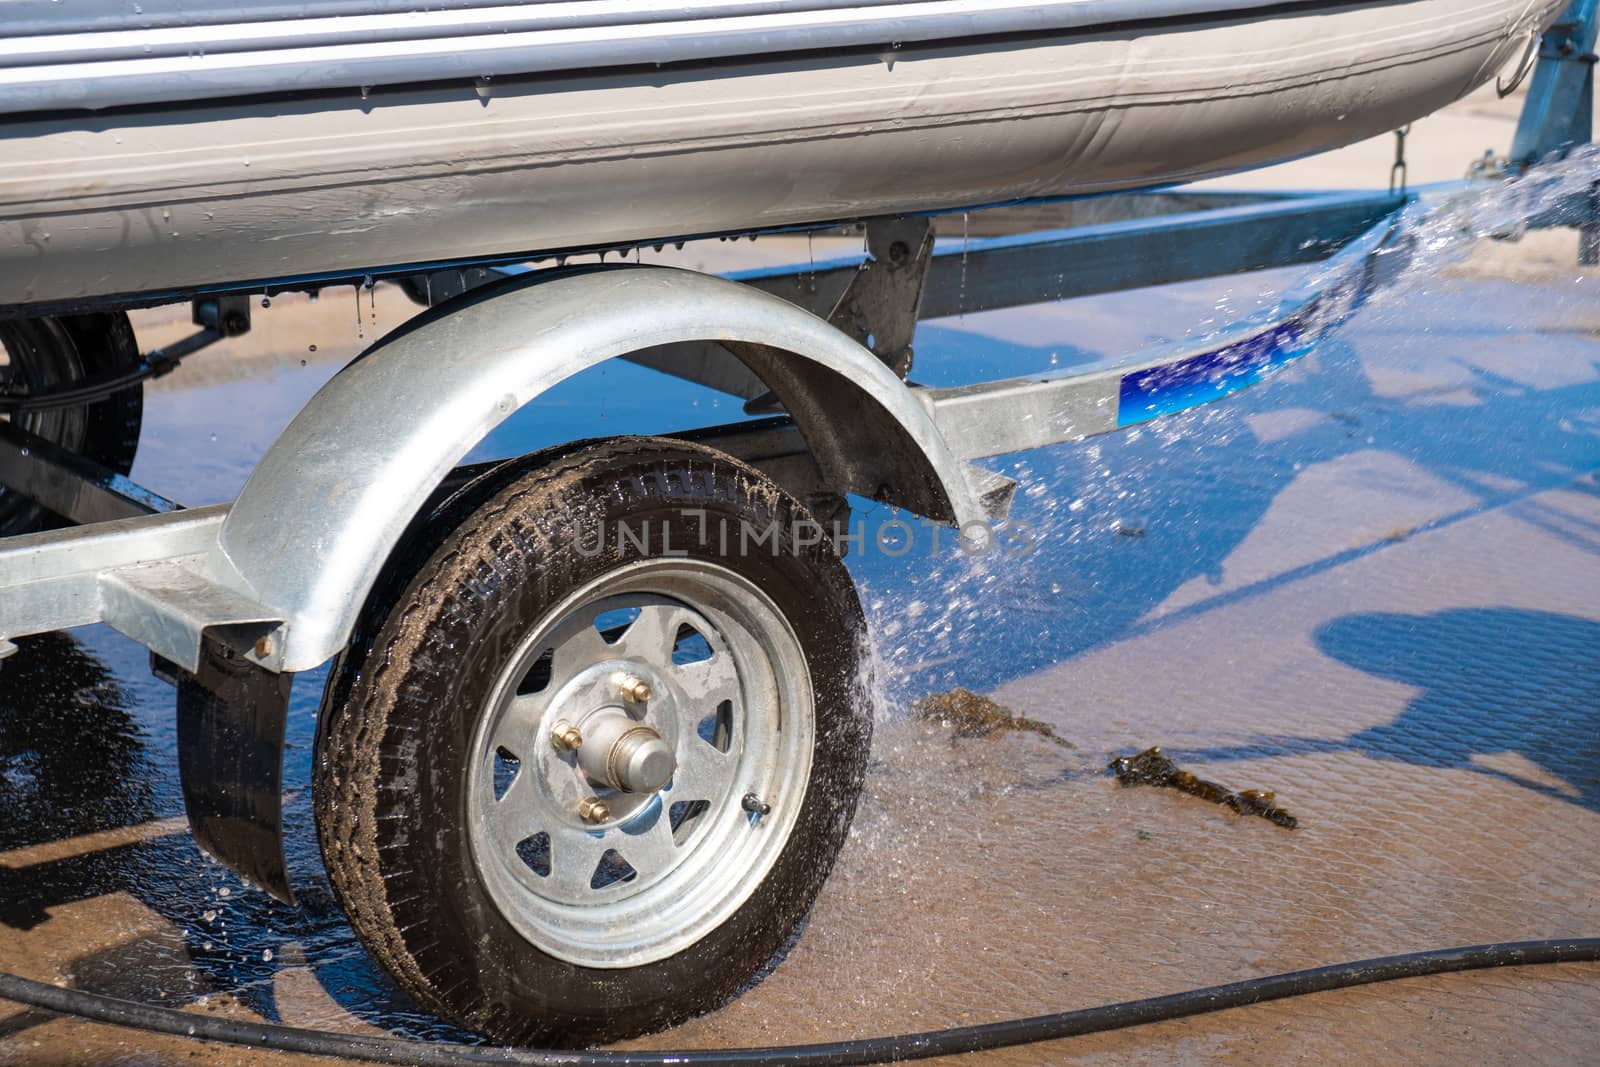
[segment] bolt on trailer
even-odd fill
[[[1497,5],[1438,0],[1367,6],[1086,2],[992,6],[980,33],[923,3],[547,4],[402,15],[367,0],[277,3],[248,25],[153,0],[137,25],[108,1],[63,12],[39,0],[8,0],[13,36],[0,41],[0,106],[20,162],[0,179],[0,653],[18,653],[10,638],[103,621],[150,649],[152,670],[176,686],[179,767],[188,818],[198,845],[267,893],[293,903],[281,818],[282,741],[292,678],[328,661],[312,789],[327,871],[361,941],[420,1004],[499,1040],[589,1042],[643,1033],[723,1002],[770,961],[805,915],[843,841],[862,786],[871,722],[861,695],[863,612],[833,539],[857,495],[976,534],[1008,512],[1014,484],[977,461],[1129,427],[1227,396],[1306,353],[1409,262],[1402,211],[1468,195],[1591,140],[1597,0]],[[269,448],[234,503],[189,509],[130,482],[144,381],[250,326],[250,295],[392,279],[427,308],[330,380]],[[1316,265],[1274,308],[1205,337],[1061,372],[940,389],[914,382],[917,321],[1295,264]],[[1509,60],[1530,88],[1510,155],[1457,184],[1407,188],[1403,140],[1386,190],[1247,195],[1159,186],[1337,146],[1433,111]],[[461,463],[488,431],[556,383],[618,357],[737,397],[750,419],[669,436],[588,440],[489,464]],[[840,231],[864,234],[861,258],[726,276],[623,264],[566,267],[564,256],[716,234]],[[1600,181],[1551,203],[1533,225],[1577,227],[1586,263],[1600,259]],[[140,349],[127,309],[189,300],[196,332],[164,350]],[[1257,57],[1231,73],[1268,92],[1240,95],[1188,59],[1196,53]],[[1142,103],[1124,77],[1134,59],[1178,87]],[[771,551],[728,552],[712,530],[771,530]],[[782,125],[776,85],[827,134]],[[448,165],[416,148],[441,129],[456,139]],[[936,243],[953,210],[984,236]],[[766,99],[761,138],[739,123]]]

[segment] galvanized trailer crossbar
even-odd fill
[[[0,483],[80,525],[0,539],[0,655],[17,636],[103,621],[142,644],[180,681],[180,758],[191,819],[202,845],[274,894],[291,896],[281,850],[278,769],[289,676],[325,662],[344,647],[380,571],[411,523],[479,471],[458,465],[490,429],[555,383],[609,358],[625,358],[745,399],[747,412],[775,417],[685,433],[760,468],[825,520],[858,494],[962,527],[1005,515],[1013,484],[970,461],[1116,430],[1228,396],[1309,351],[1405,265],[1409,252],[1397,216],[1418,200],[1464,194],[1474,187],[1466,183],[1426,190],[1255,196],[1178,191],[1123,195],[1025,211],[1052,211],[1080,225],[939,243],[929,218],[869,219],[865,226],[868,257],[798,269],[748,272],[721,278],[653,267],[513,268],[468,264],[410,278],[407,287],[438,304],[335,376],[265,454],[236,503],[186,510],[31,434],[18,423],[0,421]],[[1196,340],[1056,373],[942,389],[915,385],[911,342],[916,321],[1302,263],[1318,265],[1272,309]],[[1510,171],[1591,138],[1596,0],[1579,0],[1545,38]],[[1600,255],[1600,198],[1586,192],[1533,223],[1579,227]],[[219,296],[196,307],[197,345],[241,328],[233,297]],[[152,373],[176,360],[150,356]]]
[[[432,318],[340,373],[274,445],[235,504],[185,510],[8,422],[0,422],[0,482],[83,525],[0,540],[0,639],[103,621],[149,648],[160,672],[179,681],[179,765],[196,842],[282,900],[293,898],[281,842],[281,748],[291,675],[329,659],[345,642],[378,571],[409,523],[477,471],[455,467],[482,433],[549,385],[604,357],[624,356],[786,411],[779,417],[695,431],[688,435],[760,467],[825,520],[838,516],[846,492],[869,496],[964,526],[1006,514],[1013,484],[967,461],[1108,431],[1221,397],[1309,349],[1373,290],[1401,198],[1384,194],[1286,200],[978,241],[934,255],[926,219],[869,225],[869,243],[888,243],[881,261],[723,280],[656,268],[522,273],[435,310]],[[1198,345],[1156,351],[1071,373],[941,390],[904,384],[915,319],[1203,276],[1216,269],[1221,246],[1228,271],[1306,262],[1338,249],[1311,289]],[[449,330],[476,339],[458,349],[501,353],[464,367],[439,354]],[[378,458],[353,473],[347,459],[357,452]]]
[[[926,411],[958,460],[976,459],[1107,432],[1226,395],[1304,351],[1355,308],[1370,290],[1393,216],[1410,197],[1358,193],[1270,199],[1258,206],[1234,206],[1031,234],[976,239],[932,255],[916,316],[935,318],[1323,259],[1342,248],[1310,292],[1289,295],[1272,317],[1242,322],[1197,344],[1168,348],[1062,373],[948,389],[911,386],[905,393]],[[107,474],[10,424],[0,424],[0,481],[84,525],[0,541],[0,570],[6,590],[0,637],[105,621],[188,670],[197,665],[202,633],[219,628],[256,638],[289,621],[251,596],[251,586],[217,546],[229,505],[185,511],[121,477]],[[707,341],[626,356],[748,399],[766,392],[766,385],[720,343]],[[856,260],[816,265],[816,269],[748,272],[729,279],[826,315],[861,269]],[[735,424],[694,435],[764,464],[802,463],[809,452],[804,436],[786,419],[780,429]],[[963,467],[960,475],[976,487],[979,508],[959,517],[970,520],[1002,513],[1008,489],[979,468]],[[530,272],[513,280],[527,285],[542,277]]]
[[[1419,194],[1355,193],[1269,198],[1262,203],[1147,217],[1042,233],[976,239],[931,255],[916,316],[934,318],[1237,272],[1327,260],[1302,289],[1288,293],[1271,312],[1233,324],[1202,339],[1057,373],[943,389],[910,385],[902,394],[926,414],[955,461],[978,459],[1108,432],[1221,398],[1308,351],[1404,263],[1405,249],[1390,243],[1396,213]],[[0,637],[104,620],[186,670],[197,666],[204,633],[228,634],[264,666],[281,669],[287,626],[311,623],[313,614],[283,610],[258,595],[262,576],[242,574],[220,538],[230,505],[184,511],[118,476],[85,469],[87,464],[9,424],[0,424],[0,481],[84,525],[0,541],[0,586],[6,590]],[[735,424],[693,434],[768,467],[788,464],[785,481],[808,477],[813,494],[828,486],[801,431],[791,417],[778,424]],[[759,397],[767,386],[722,343],[706,340],[619,354],[745,398]],[[803,269],[732,274],[731,282],[827,313],[862,269],[858,260]],[[968,504],[939,517],[970,522],[1004,513],[1009,487],[997,476],[963,463],[953,470],[971,494]],[[842,488],[911,506],[902,488],[856,483]],[[504,281],[533,294],[559,272],[529,272]],[[603,275],[660,276],[676,272],[623,269]],[[420,501],[436,490],[428,484],[411,488]],[[342,633],[319,650],[331,654]]]

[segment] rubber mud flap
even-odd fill
[[[178,758],[184,801],[192,833],[198,846],[250,882],[286,904],[296,903],[288,880],[283,842],[281,794],[283,745],[292,675],[268,672],[209,637],[202,644],[198,673],[180,672],[177,705]]]

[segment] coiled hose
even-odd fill
[[[1130,1027],[1312,993],[1398,979],[1495,967],[1600,961],[1600,938],[1508,942],[1436,950],[1336,964],[1139,1000],[987,1024],[922,1033],[795,1046],[672,1052],[638,1051],[558,1051],[432,1043],[313,1030],[200,1015],[47,984],[0,973],[0,1000],[118,1026],[264,1049],[401,1065],[486,1064],[549,1067],[661,1067],[759,1064],[816,1067],[896,1062],[996,1049]]]

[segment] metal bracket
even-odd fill
[[[913,360],[913,340],[933,252],[934,234],[929,217],[878,217],[865,222],[866,255],[827,314],[828,323],[870,350],[903,381],[909,374]],[[745,403],[746,414],[768,413],[779,409],[775,394],[767,391]],[[822,313],[814,305],[807,309]],[[813,289],[815,297],[824,294]]]
[[[286,904],[296,902],[288,878],[283,844],[281,798],[283,744],[292,675],[273,673],[252,663],[209,634],[203,638],[197,672],[178,671],[177,726],[178,758],[184,801],[194,839],[201,848],[252,883]]]
[[[1597,32],[1600,28],[1600,0],[1575,0],[1543,36],[1537,65],[1509,155],[1513,166],[1528,166],[1567,147],[1592,141]]]
[[[1405,196],[1407,190],[1408,167],[1406,155],[1406,143],[1411,131],[1411,124],[1406,125],[1394,131],[1396,141],[1395,156],[1389,175],[1389,194]]]
[[[912,343],[934,243],[931,221],[928,217],[874,218],[866,223],[867,257],[827,318],[830,323],[873,352],[902,379],[907,377],[913,361]]]
[[[234,337],[249,332],[251,325],[251,314],[248,294],[229,293],[212,296],[193,301],[192,320],[195,324],[216,331],[221,337]]]
[[[184,358],[221,340],[244,335],[250,331],[252,323],[248,294],[229,293],[193,300],[191,320],[202,329],[144,357],[144,362],[149,370],[147,377],[160,377],[174,370]]]

